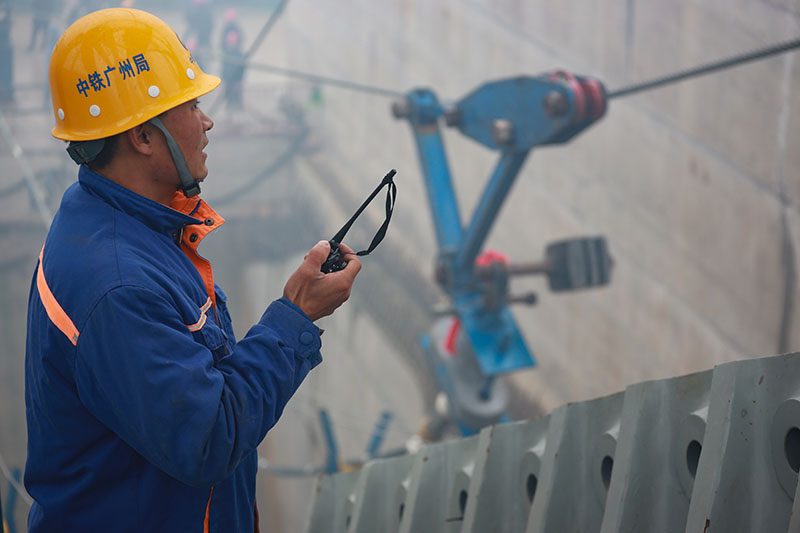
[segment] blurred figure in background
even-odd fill
[[[213,8],[211,4],[211,0],[188,0],[186,12],[186,19],[188,26],[184,36],[184,41],[192,53],[195,59],[201,67],[208,70],[207,53],[210,46],[214,23]]]
[[[238,15],[235,9],[231,8],[225,11],[223,19],[224,23],[221,36],[221,46],[223,57],[222,79],[224,83],[224,95],[227,111],[237,111],[243,109],[243,79],[245,71],[243,45],[243,33],[238,21]]]
[[[11,8],[8,0],[0,0],[0,104],[12,103],[14,98],[13,89],[13,49],[11,41]]]

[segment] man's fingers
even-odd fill
[[[317,243],[307,254],[305,260],[318,267],[319,268],[324,263],[328,256],[330,251],[330,242],[323,240]]]
[[[351,252],[345,257],[348,262],[345,268],[342,272],[349,274],[351,281],[356,277],[362,266],[358,256]]]
[[[354,250],[347,245],[343,243],[340,243],[339,247],[345,255],[346,254],[355,254]]]
[[[302,310],[313,320],[329,315],[344,302],[348,299],[354,279],[361,268],[361,263],[357,255],[347,245],[340,245],[345,260],[348,264],[343,270],[326,274],[320,272],[320,268],[327,258],[330,252],[330,243],[326,241],[320,241],[309,251],[301,267],[289,278],[284,289],[284,295]]]
[[[348,274],[351,280],[353,280],[361,269],[361,263],[358,257],[352,248],[345,244],[340,243],[339,248],[343,255],[343,259],[348,262],[348,263],[343,271]]]

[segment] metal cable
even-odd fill
[[[714,72],[795,49],[800,48],[800,38],[790,41],[691,69],[608,92],[605,98],[610,99],[666,85],[694,77]],[[230,61],[237,64],[243,65],[251,69],[305,80],[310,82],[394,98],[405,98],[404,92],[323,76],[312,74],[291,69],[248,61],[238,57],[226,55],[216,51],[211,52],[217,59]]]
[[[352,90],[394,98],[405,98],[405,94],[399,91],[377,87],[359,83],[306,73],[290,69],[263,64],[248,62],[244,62],[248,67],[253,69],[302,79],[323,85],[329,85]]]
[[[642,91],[651,89],[720,70],[733,67],[743,63],[752,61],[773,55],[789,51],[800,47],[800,39],[790,41],[712,63],[659,78],[608,92],[605,98],[610,99],[631,94]]]
[[[213,56],[215,59],[229,61],[234,64],[242,65],[250,69],[309,81],[317,84],[333,86],[346,89],[394,98],[405,98],[405,93],[398,91],[340,79],[308,73],[292,69],[280,67],[249,61],[237,56],[228,55],[215,50],[209,50],[207,53]]]
[[[243,57],[225,54],[217,50],[209,49],[201,50],[202,53],[207,54],[217,60],[245,67],[252,70],[260,71],[308,81],[320,85],[326,85],[393,98],[404,98],[406,94],[402,92],[334,78],[312,74],[291,69],[253,62],[249,59],[263,40],[289,1],[284,1],[272,12],[270,17],[253,43]],[[209,109],[210,114],[216,111],[224,99],[219,96]]]

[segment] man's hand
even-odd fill
[[[325,274],[320,271],[321,266],[327,258],[330,250],[330,244],[326,241],[320,241],[309,251],[300,267],[290,276],[284,288],[284,296],[306,313],[312,321],[330,315],[343,303],[349,298],[351,288],[355,278],[361,268],[361,263],[351,248],[344,244],[340,244],[340,249],[344,254],[344,260],[348,262],[347,266],[341,271]]]

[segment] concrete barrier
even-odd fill
[[[478,533],[488,531],[499,533],[510,533],[524,530],[527,523],[530,506],[537,493],[542,460],[545,452],[549,416],[537,420],[507,424],[485,428],[479,434],[473,473],[470,482],[462,529],[461,533]]]
[[[408,481],[415,457],[408,455],[396,458],[372,461],[365,466],[356,486],[354,494],[354,518],[351,531],[355,533],[366,533],[374,531],[380,531],[388,533],[394,533],[398,531],[404,513]]]
[[[624,393],[617,394],[589,401],[570,404],[556,408],[551,415],[537,494],[533,501],[526,531],[531,532],[598,531],[603,518],[606,497],[613,470]]]
[[[625,391],[598,399],[561,406],[542,419],[486,427],[476,436],[426,446],[413,455],[370,462],[360,470],[320,478],[306,531],[458,532],[632,532],[800,532],[800,486],[800,353],[725,363],[705,372],[630,385]]]
[[[688,515],[686,531],[717,532],[743,531],[784,532],[789,528],[800,463],[800,405],[797,398],[800,394],[800,354],[786,355],[724,364],[715,368],[712,381],[706,432]]]
[[[675,378],[643,382],[626,388],[615,463],[601,529],[602,533],[630,531],[647,531],[651,533],[684,531],[705,430],[712,370]]]
[[[362,470],[355,471],[338,473],[334,475],[325,475],[318,478],[314,491],[314,503],[307,524],[306,531],[310,533],[340,533],[347,532],[352,521],[353,505],[353,490]]]

